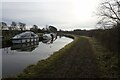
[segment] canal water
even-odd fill
[[[58,38],[54,41],[41,41],[37,43],[36,41],[36,43],[26,44],[12,45],[12,46],[0,49],[1,52],[2,50],[2,76],[5,77],[11,77],[16,75],[23,71],[26,67],[32,64],[34,64],[38,62],[40,60],[48,58],[51,54],[54,54],[52,53],[59,50],[67,44],[73,41],[72,39],[64,37],[60,37],[62,38]]]

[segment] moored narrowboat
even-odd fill
[[[12,39],[12,43],[26,43],[39,41],[39,39],[38,35],[30,31],[28,31],[15,35]]]

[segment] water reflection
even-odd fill
[[[42,40],[42,43],[48,44],[52,44],[53,42],[53,40]]]
[[[14,44],[11,46],[11,50],[12,50],[21,51],[19,52],[23,51],[30,52],[34,50],[34,49],[38,47],[39,43],[40,42],[31,42],[33,43],[20,44]]]
[[[53,44],[53,42],[58,38],[53,38],[55,39],[47,39],[41,40],[38,42],[39,41],[28,43],[23,43],[15,44],[11,44],[11,46],[9,47],[2,48],[3,52],[3,53],[12,54],[16,53],[16,51],[21,53],[25,52],[24,53],[32,52],[38,47],[40,47],[38,46],[42,43],[45,44]],[[51,49],[51,45],[50,46]]]
[[[39,42],[33,42],[32,43],[18,44],[12,44],[11,46],[11,50],[15,50],[21,52],[23,51],[28,52],[32,52],[32,51],[36,49],[34,48],[37,48],[39,44]],[[53,43],[57,38],[53,39],[47,39],[40,41],[41,42],[45,44],[53,44]],[[6,50],[8,54],[8,49],[6,49]]]
[[[42,43],[48,44],[52,44],[57,38],[57,35],[56,37],[52,37],[52,39],[48,39],[42,40]]]

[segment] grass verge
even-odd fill
[[[100,70],[101,78],[118,78],[118,69],[119,71],[118,66],[118,54],[113,52],[111,52],[103,46],[94,38],[89,38],[89,42],[90,42],[93,49],[94,53],[96,56],[97,62]]]

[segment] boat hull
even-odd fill
[[[53,39],[57,37],[57,34],[55,33],[51,33],[49,34],[44,34],[43,37],[44,40],[48,40]],[[52,36],[51,37],[51,35],[52,35]]]

